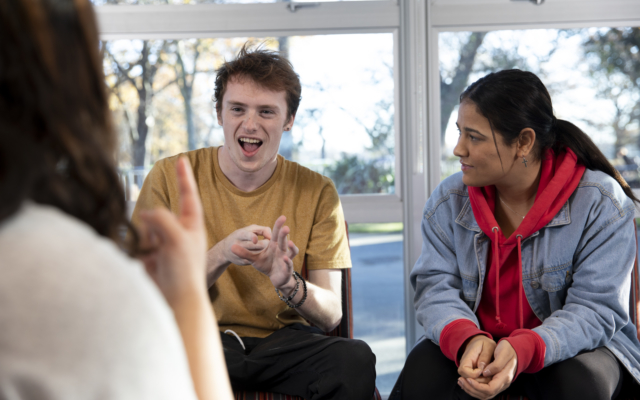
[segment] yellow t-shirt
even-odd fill
[[[244,192],[235,187],[224,175],[219,166],[217,148],[206,148],[185,153],[193,168],[203,205],[209,249],[236,230],[254,224],[272,228],[279,215],[287,216],[286,224],[290,229],[290,238],[301,251],[293,260],[295,270],[300,272],[304,261],[308,270],[350,268],[351,264],[343,213],[337,191],[330,179],[286,159],[278,155],[277,166],[273,176],[261,187],[251,192]],[[220,330],[233,329],[239,336],[264,337],[285,326],[296,322],[307,323],[298,313],[279,299],[268,277],[249,266],[239,266],[232,263],[209,290],[211,301],[217,317]],[[177,214],[179,205],[179,196],[175,166],[178,156],[173,156],[157,162],[146,178],[133,214],[133,223],[138,224],[138,211],[163,206]]]

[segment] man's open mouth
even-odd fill
[[[249,154],[256,152],[263,143],[261,140],[252,138],[240,138],[239,137],[238,142],[242,148],[246,153],[251,153]]]

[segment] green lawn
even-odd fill
[[[353,223],[348,225],[350,233],[401,233],[403,229],[403,223],[398,222],[396,223]]]

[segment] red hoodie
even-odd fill
[[[549,223],[567,201],[577,187],[585,169],[583,165],[578,164],[576,155],[569,148],[557,156],[549,149],[542,160],[540,181],[534,204],[517,229],[508,239],[504,237],[494,217],[496,197],[495,186],[477,187],[468,187],[472,209],[479,226],[492,242],[488,256],[486,277],[480,303],[476,313],[483,331],[478,329],[473,322],[465,319],[456,320],[448,324],[441,333],[440,345],[444,355],[458,363],[458,353],[462,345],[468,338],[480,334],[490,337],[503,338],[509,342],[516,352],[518,359],[516,378],[521,372],[532,373],[537,372],[543,368],[546,347],[541,337],[531,329],[541,324],[528,303],[522,285],[522,273],[521,242]]]

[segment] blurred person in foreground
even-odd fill
[[[640,347],[637,330],[629,316],[631,274],[637,250],[634,202],[640,202],[592,140],[574,124],[554,116],[551,98],[544,84],[532,73],[515,69],[492,73],[474,82],[461,94],[457,125],[460,135],[453,153],[460,158],[462,171],[442,181],[425,205],[422,222],[423,250],[410,276],[415,293],[416,315],[426,334],[412,349],[389,399],[490,399],[502,393],[537,400],[572,399],[612,399],[640,392]]]
[[[205,237],[201,205],[187,159],[177,162],[179,201],[177,217],[165,210],[150,211],[143,215],[143,235],[132,234],[131,251],[139,253],[144,241],[144,265],[124,254],[120,231],[127,224],[123,192],[115,168],[115,136],[111,126],[94,14],[89,0],[1,0],[0,13],[0,399],[223,399],[232,397],[205,283]]]
[[[351,263],[343,214],[338,194],[331,180],[279,155],[278,151],[283,131],[291,130],[300,101],[301,89],[299,78],[288,61],[277,53],[261,49],[249,50],[245,44],[234,60],[226,62],[217,72],[215,94],[217,118],[224,131],[225,145],[191,151],[184,154],[191,162],[203,204],[208,237],[207,272],[210,298],[218,320],[230,379],[234,389],[268,391],[315,399],[367,400],[372,398],[375,387],[375,357],[366,343],[358,340],[323,335],[336,327],[342,319],[341,294],[341,269],[350,268]],[[140,210],[161,206],[176,211],[178,206],[175,173],[176,156],[156,162],[144,183],[133,216],[134,223],[138,223]],[[308,283],[301,274],[303,263],[308,271]]]

